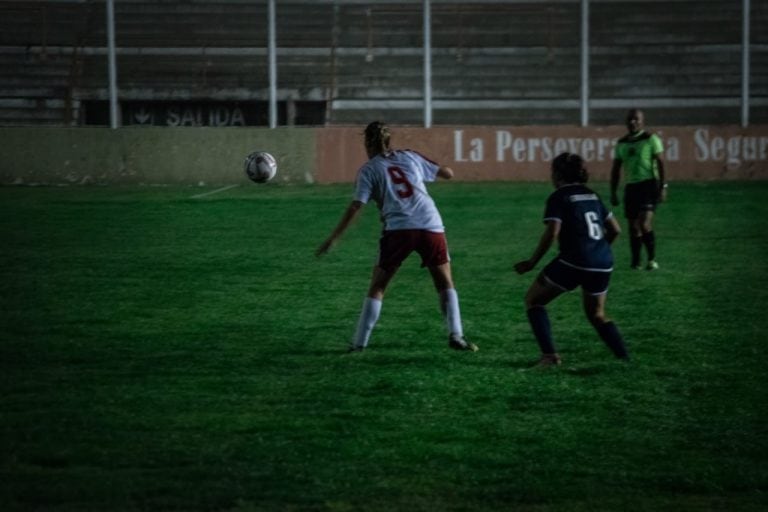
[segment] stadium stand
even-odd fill
[[[622,1],[594,0],[590,1],[590,125],[616,124],[630,105],[643,107],[656,124],[738,123],[740,119],[742,3],[731,0]],[[432,98],[435,124],[579,124],[580,88],[580,2],[571,0],[550,1],[444,2],[432,0]],[[283,0],[277,2],[277,77],[281,124],[341,125],[362,123],[378,115],[398,124],[421,125],[423,113],[423,23],[421,2],[387,2]],[[119,97],[123,106],[173,102],[250,104],[264,125],[268,98],[267,2],[119,0],[115,4]],[[55,1],[0,1],[0,125],[68,125],[103,124],[108,94],[105,1],[59,0]],[[751,123],[768,123],[768,32],[757,29],[768,25],[768,2],[751,1],[750,83]]]

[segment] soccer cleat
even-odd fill
[[[641,269],[641,265],[639,264],[632,264],[630,267],[631,270],[639,270]]]
[[[539,360],[534,364],[532,368],[547,368],[561,365],[562,361],[560,356],[557,354],[543,354]]]
[[[449,338],[449,346],[451,349],[463,351],[470,351],[474,352],[478,351],[478,347],[473,343],[467,341],[461,336],[457,336],[451,335]]]
[[[651,271],[660,269],[658,263],[654,260],[650,260],[647,265],[646,268],[646,270]]]
[[[363,352],[365,347],[359,346],[354,345],[350,344],[347,349],[347,353]]]

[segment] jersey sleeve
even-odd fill
[[[353,200],[366,204],[370,200],[373,190],[372,176],[371,169],[368,165],[365,165],[359,169],[355,185],[355,189],[353,197]]]
[[[623,160],[621,149],[622,145],[621,141],[619,141],[615,146],[613,152],[613,159],[616,160]]]
[[[664,150],[663,144],[660,138],[655,134],[651,134],[650,141],[652,149],[652,155],[656,155],[663,152]]]
[[[405,150],[409,156],[416,164],[422,177],[425,182],[432,182],[436,180],[439,168],[439,164],[418,152],[411,150]]]
[[[547,200],[544,213],[543,220],[544,223],[551,221],[562,222],[562,206],[561,202],[556,194],[551,194]]]

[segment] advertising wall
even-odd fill
[[[549,180],[549,162],[558,154],[565,151],[579,154],[587,159],[593,179],[606,181],[609,177],[615,142],[627,132],[622,126],[595,128],[530,126],[526,127],[480,127],[392,128],[392,143],[394,147],[414,149],[443,164],[453,167],[459,180]],[[651,130],[659,134],[664,144],[669,180],[699,180],[728,179],[737,180],[768,179],[768,126],[757,126],[744,129],[734,126],[693,126],[689,127],[665,127]],[[365,161],[361,128],[328,128],[318,132],[317,143],[318,166],[317,177],[318,182],[352,181],[359,165]]]
[[[0,185],[116,184],[157,184],[224,185],[248,181],[243,172],[243,159],[252,150],[270,151],[277,159],[279,167],[276,183],[341,183],[353,181],[357,170],[366,159],[363,144],[363,126],[318,128],[282,127],[276,129],[241,127],[149,127],[119,128],[0,128],[3,146],[0,156]],[[414,149],[439,162],[454,168],[457,180],[548,180],[550,159],[564,151],[580,153],[588,161],[593,180],[608,180],[615,141],[626,133],[624,127],[519,126],[478,127],[474,126],[421,128],[392,126],[394,147]],[[654,129],[664,142],[669,180],[768,180],[768,125],[745,128],[734,126],[659,127]]]

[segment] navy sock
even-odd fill
[[[641,237],[630,236],[631,260],[631,266],[640,266],[640,255],[643,243],[643,238]]]
[[[595,323],[594,326],[601,338],[617,358],[625,359],[629,359],[629,355],[622,336],[615,324],[611,321],[604,323]]]
[[[653,231],[643,233],[642,237],[642,241],[646,249],[648,256],[648,260],[655,260],[655,235]]]
[[[534,335],[543,354],[555,354],[556,350],[552,340],[550,323],[547,311],[543,306],[535,306],[527,310],[527,315]]]

